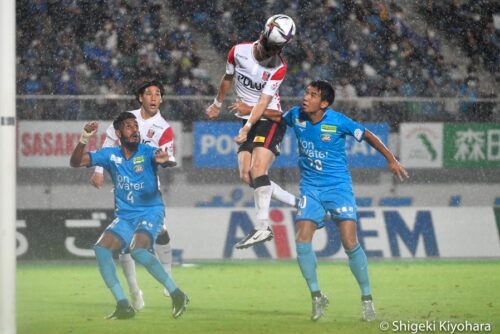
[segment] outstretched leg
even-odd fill
[[[173,317],[176,318],[183,314],[189,302],[189,298],[176,286],[176,284],[172,278],[165,270],[158,259],[152,254],[151,250],[152,242],[148,233],[139,231],[134,234],[131,247],[131,254],[134,259],[145,267],[152,276],[167,289],[172,298],[173,307],[172,312]]]
[[[293,207],[297,207],[298,203],[298,201],[297,197],[280,187],[279,185],[272,181],[270,181],[272,189],[272,193],[271,198]]]

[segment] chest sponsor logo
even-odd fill
[[[321,124],[321,131],[324,132],[336,133],[337,131],[337,127],[334,125],[323,124],[322,126]]]
[[[331,140],[332,139],[330,134],[329,134],[324,133],[320,135],[320,137],[321,141],[326,142],[330,142]]]
[[[247,60],[249,58],[241,54],[237,53],[235,54],[236,58],[239,58]]]
[[[237,78],[238,82],[242,84],[244,87],[255,90],[260,91],[264,88],[265,84],[266,83],[254,82],[249,78],[242,74],[238,74]]]
[[[133,163],[134,165],[143,163],[144,161],[144,157],[142,154],[141,156],[135,157],[133,159]]]

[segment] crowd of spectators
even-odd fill
[[[23,95],[40,94],[71,95],[90,94],[88,95],[124,94],[131,95],[140,82],[154,78],[160,79],[165,85],[166,93],[180,95],[212,94],[214,89],[209,83],[206,72],[199,68],[200,57],[189,26],[184,22],[171,22],[168,5],[162,1],[125,1],[121,0],[77,1],[20,0],[16,2],[17,18],[17,93]],[[52,118],[63,115],[64,119],[75,119],[81,116],[82,105],[73,101],[66,101],[62,111],[58,108],[41,108],[37,110],[37,104],[27,102],[21,110],[21,118]],[[117,111],[107,102],[98,116],[102,118],[111,118]]]
[[[238,42],[255,40],[261,30],[264,19],[272,13],[285,13],[295,19],[298,34],[284,52],[288,62],[288,77],[281,90],[282,96],[301,96],[307,83],[316,78],[328,78],[337,84],[337,97],[347,99],[359,96],[392,97],[460,97],[481,96],[476,67],[469,66],[465,74],[453,60],[446,60],[442,53],[440,37],[433,28],[428,28],[418,35],[408,24],[408,13],[395,2],[364,0],[317,0],[305,1],[293,0],[268,2],[263,0],[199,1],[184,1],[184,6],[177,7],[177,11],[196,26],[209,28],[214,45],[224,55],[231,46]],[[419,114],[438,115],[446,113],[446,104],[422,103],[415,106]],[[394,123],[409,116],[391,111]],[[498,59],[499,55],[497,47],[495,52],[490,53]],[[398,106],[392,109],[402,109]]]
[[[454,36],[458,40],[458,44],[465,50],[472,63],[478,64],[482,64],[500,80],[500,3],[493,1],[486,1],[482,0],[472,1],[454,0],[456,1],[428,1],[421,5],[421,10],[432,24],[441,31],[450,36]]]
[[[471,64],[481,64],[493,77],[496,83],[500,83],[500,3],[493,1],[478,0],[474,1],[455,0],[450,2],[436,1],[428,1],[421,5],[420,9],[428,21],[442,33],[453,37],[457,43],[465,52]],[[493,112],[490,103],[477,104],[475,100],[479,97],[495,97],[495,92],[484,92],[480,90],[478,77],[470,74],[459,87],[459,97],[468,97],[470,101],[461,104],[459,112],[463,119],[473,121],[488,121],[491,117]]]
[[[298,28],[296,36],[284,52],[288,62],[288,76],[281,89],[281,96],[301,96],[307,83],[316,78],[327,78],[335,83],[337,97],[348,100],[357,97],[466,97],[472,101],[482,95],[476,67],[469,66],[466,74],[459,70],[457,64],[442,55],[440,36],[434,29],[448,33],[450,37],[460,36],[472,64],[481,63],[498,76],[499,54],[499,39],[493,18],[500,5],[486,6],[484,1],[426,2],[423,8],[429,12],[435,23],[420,34],[413,31],[407,21],[407,12],[395,2],[364,0],[287,0],[277,1],[255,0],[237,0],[131,1],[117,0],[77,1],[19,0],[17,4],[17,94],[56,94],[67,95],[90,94],[132,94],[138,82],[154,77],[164,81],[167,95],[212,95],[219,78],[208,78],[206,69],[200,68],[200,52],[193,37],[193,31],[209,32],[214,46],[223,59],[231,46],[239,42],[255,40],[261,30],[265,18],[274,13],[284,13],[293,17]],[[408,113],[435,115],[446,112],[446,104],[420,103],[408,107],[377,105],[387,111],[388,119],[377,117],[395,124],[409,117]],[[36,111],[37,104],[28,101],[21,116],[25,118],[53,118],[53,110]],[[68,101],[62,108],[64,119],[77,119],[81,105]],[[355,105],[345,102],[343,106],[354,110],[361,120],[371,120],[365,110],[373,105]],[[98,116],[102,118],[111,116],[117,111],[107,102]],[[474,102],[460,105],[461,111],[467,114],[477,106]],[[180,103],[177,108],[178,118],[183,119],[188,103]]]

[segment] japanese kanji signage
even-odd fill
[[[474,123],[467,123],[463,124],[444,124],[444,168],[450,168],[490,167],[500,167],[500,124]]]
[[[400,157],[403,164],[410,168],[500,168],[500,124],[482,123],[462,123],[458,124],[434,123],[402,123],[400,127]]]

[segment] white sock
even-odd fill
[[[135,262],[132,257],[130,253],[126,253],[124,254],[120,254],[119,256],[119,260],[122,266],[123,271],[129,287],[129,291],[131,295],[139,291],[140,289],[138,285],[136,275]]]
[[[295,206],[296,197],[294,195],[287,191],[281,188],[279,185],[272,181],[269,182],[271,182],[272,190],[272,198],[290,206]]]
[[[169,243],[164,245],[155,243],[154,245],[154,249],[157,257],[164,268],[169,275],[172,276],[172,251],[170,241]]]
[[[272,186],[270,185],[268,186],[263,186],[259,187],[254,190],[254,197],[255,207],[257,211],[257,222],[255,228],[259,230],[265,230],[269,225],[269,212],[272,190]]]

